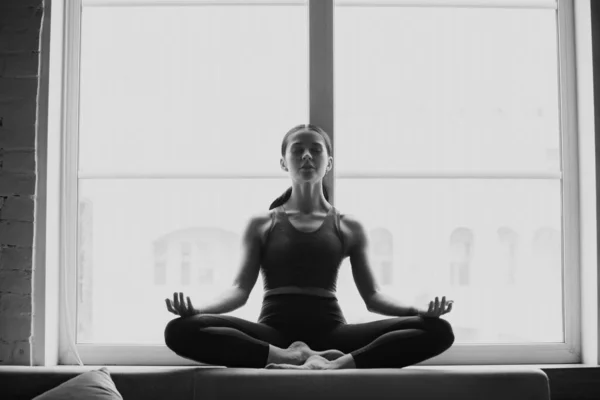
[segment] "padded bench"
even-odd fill
[[[437,399],[470,400],[550,400],[549,378],[543,370],[534,367],[494,366],[411,366],[400,369],[379,369],[323,371],[254,369],[194,366],[184,367],[172,366],[107,366],[114,384],[125,400],[185,400],[208,400],[251,399],[272,400],[363,399],[400,399],[429,400]],[[0,366],[0,399],[5,400],[29,400],[84,372],[101,368],[103,366],[62,366],[50,367]]]

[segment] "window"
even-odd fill
[[[184,286],[190,284],[191,278],[191,244],[188,242],[181,242],[181,256],[180,260],[181,272],[181,279],[180,284]]]
[[[565,161],[576,153],[563,146],[564,138],[577,134],[561,125],[561,118],[575,109],[565,101],[566,76],[573,73],[560,65],[572,25],[559,2],[550,0],[512,1],[302,0],[238,1],[82,0],[80,13],[72,17],[81,25],[80,52],[72,52],[80,62],[71,77],[80,85],[75,100],[79,124],[69,130],[77,160],[69,184],[77,187],[78,214],[66,219],[78,222],[77,264],[66,266],[79,273],[77,343],[85,363],[128,363],[124,355],[98,351],[100,346],[123,345],[145,363],[186,363],[164,347],[163,328],[173,316],[165,310],[164,299],[181,290],[197,304],[211,299],[230,283],[239,262],[241,231],[249,216],[264,209],[289,186],[289,178],[278,168],[282,135],[297,123],[313,122],[329,132],[334,144],[334,171],[326,178],[332,203],[342,211],[357,215],[369,229],[371,265],[382,288],[402,301],[424,308],[436,295],[455,299],[455,310],[446,316],[455,329],[456,345],[436,359],[445,363],[534,363],[573,362],[574,330],[556,310],[569,309],[575,289],[563,286],[564,260],[578,248],[569,236],[571,214],[564,208],[573,202],[563,185],[572,174]],[[367,312],[352,279],[349,258],[340,268],[337,294],[348,322],[364,322],[387,317]],[[247,305],[231,314],[256,321],[260,311],[263,281],[260,275]],[[542,312],[529,300],[543,296],[553,305]]]
[[[78,268],[79,272],[77,280],[77,303],[79,310],[79,317],[77,320],[77,331],[82,341],[88,341],[92,338],[93,332],[94,311],[93,307],[94,301],[93,287],[94,277],[94,268],[93,241],[92,232],[94,224],[93,217],[93,204],[90,198],[82,197],[79,202],[78,223],[79,234],[78,241]]]
[[[154,243],[154,285],[158,286],[162,285],[166,285],[167,281],[167,273],[168,245],[167,241],[162,238]]]
[[[514,285],[517,279],[516,274],[518,267],[517,263],[518,257],[517,251],[518,241],[518,236],[515,231],[507,227],[501,227],[498,231],[498,239],[500,244],[502,268],[498,268],[502,275],[500,279],[507,286]]]
[[[474,240],[472,231],[470,229],[461,227],[454,230],[450,238],[451,253],[450,260],[450,271],[451,285],[460,286],[469,286],[470,280],[470,273],[473,244]]]
[[[373,248],[372,253],[369,259],[375,271],[377,280],[381,285],[385,286],[393,284],[393,236],[390,231],[384,228],[377,228],[369,233],[370,240],[373,240]]]

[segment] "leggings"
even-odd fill
[[[415,364],[438,355],[450,348],[455,339],[450,323],[443,319],[416,316],[388,318],[370,322],[353,324],[346,323],[337,299],[299,294],[277,294],[264,298],[258,322],[253,322],[230,315],[214,314],[200,314],[189,317],[178,317],[168,323],[164,331],[166,345],[178,355],[198,362],[229,367],[262,368],[266,367],[270,344],[285,349],[295,341],[304,341],[313,351],[336,349],[353,356],[357,368],[400,368]]]

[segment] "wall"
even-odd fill
[[[1,0],[0,5],[0,364],[31,365],[30,339],[32,323],[32,258],[34,227],[34,208],[36,175],[35,146],[38,73],[40,49],[40,34],[43,11],[43,0]]]

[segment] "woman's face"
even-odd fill
[[[290,137],[286,152],[286,164],[290,173],[297,176],[302,179],[318,179],[325,175],[328,170],[328,164],[329,158],[324,140],[318,133],[309,130],[297,132]]]

